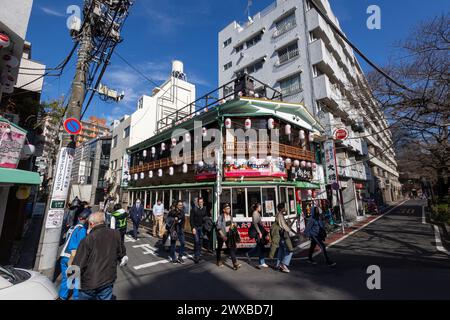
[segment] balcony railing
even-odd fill
[[[239,143],[227,142],[224,145],[224,158],[228,155],[232,154],[237,155],[241,155],[258,154],[259,150],[263,151],[267,150],[267,155],[273,155],[277,153],[280,157],[290,158],[293,160],[315,161],[315,153],[299,147],[276,143],[272,142],[264,143],[259,142],[255,143],[237,142]],[[166,168],[174,165],[172,158],[164,158],[162,159],[131,167],[130,172],[131,174]],[[194,163],[194,152],[189,155],[186,155],[186,160],[190,160],[190,163]]]

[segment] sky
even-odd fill
[[[195,84],[198,97],[218,87],[218,51],[217,46],[218,32],[234,20],[241,22],[246,20],[247,0],[135,0],[122,33],[124,40],[116,49],[118,53],[158,84],[167,79],[171,69],[171,61],[175,59],[183,61],[188,81]],[[329,0],[343,30],[349,39],[356,45],[372,60],[381,66],[388,63],[393,54],[396,43],[405,38],[417,23],[449,11],[450,1],[446,0]],[[26,37],[32,44],[32,59],[51,67],[58,65],[67,55],[72,47],[73,43],[65,23],[71,14],[65,12],[70,5],[82,5],[83,0],[34,0]],[[143,94],[150,95],[154,86],[113,55],[112,61],[106,72],[102,82],[111,88],[125,91],[125,99],[119,103],[112,102],[106,103],[97,98],[93,100],[85,117],[92,115],[103,117],[110,121],[131,113],[135,110],[138,98]],[[75,59],[71,60],[61,77],[46,77],[41,99],[46,102],[68,94],[74,73]],[[381,30],[369,30],[365,24],[369,16],[366,12],[369,5],[378,5],[381,10]],[[276,0],[254,0],[249,12],[253,15],[262,10]],[[370,71],[369,67],[362,64],[365,71]]]

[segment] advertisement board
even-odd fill
[[[19,128],[15,126],[10,124],[5,118],[0,117],[0,167],[5,168],[16,169],[18,164],[20,160],[20,154],[25,142],[26,136],[26,131]]]

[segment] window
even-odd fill
[[[280,81],[280,88],[283,96],[288,96],[302,91],[301,84],[301,78],[300,74],[296,74],[296,75]]]
[[[235,48],[235,52],[237,53],[243,50],[244,48],[244,44],[242,44],[236,47]]]
[[[227,97],[228,95],[232,94],[234,90],[233,87],[229,86],[225,86],[227,87],[224,87],[223,97]]]
[[[251,65],[246,68],[248,74],[254,73],[255,72],[263,68],[263,61],[261,60]]]
[[[232,62],[231,61],[229,62],[223,66],[224,71],[225,71],[231,68],[232,66]]]
[[[318,39],[313,31],[312,31],[310,32],[309,33],[309,38],[310,42],[312,42]]]
[[[288,16],[277,22],[275,22],[276,26],[276,30],[274,34],[274,37],[276,37],[287,32],[288,31],[296,27],[297,26],[296,21],[295,13],[293,13]]]
[[[138,105],[138,109],[142,109],[143,107],[143,98],[141,98],[140,100],[139,98]]]
[[[232,210],[233,217],[246,217],[246,207],[245,192],[245,188],[233,188],[232,191]]]
[[[225,41],[224,40],[223,46],[224,48],[231,44],[232,38],[231,37],[229,38]]]
[[[127,138],[130,134],[130,126],[129,126],[125,128],[123,134],[123,138]]]
[[[262,38],[262,33],[259,33],[259,34],[255,36],[249,40],[246,41],[246,47],[249,48],[257,44]]]
[[[311,8],[311,4],[309,0],[306,0],[306,11],[309,11]]]
[[[278,49],[279,64],[282,64],[298,56],[299,55],[298,44],[296,41],[295,43],[294,43],[283,48],[279,50]]]
[[[117,145],[117,135],[113,137],[112,146],[112,148],[115,148]]]

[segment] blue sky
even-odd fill
[[[217,35],[220,30],[233,20],[244,21],[246,17],[247,0],[136,0],[123,31],[124,41],[117,47],[117,51],[136,66],[150,78],[159,83],[166,79],[171,69],[171,60],[176,59],[183,61],[189,81],[197,84],[197,96],[217,87]],[[449,7],[449,0],[424,1],[420,0],[330,0],[333,9],[346,35],[371,59],[381,65],[387,63],[396,42],[405,38],[416,23],[448,11]],[[51,67],[56,66],[68,53],[73,44],[65,24],[67,19],[66,8],[71,4],[82,5],[82,0],[35,0],[28,29],[27,39],[32,42],[32,58]],[[133,112],[139,95],[150,94],[154,86],[142,78],[115,56],[102,82],[113,88],[124,90],[127,97],[120,103],[106,103],[95,98],[86,115],[95,115],[104,117],[110,120]],[[74,70],[75,60],[72,60],[61,78],[46,77],[42,100],[47,101],[68,93]],[[381,30],[370,30],[366,27],[367,7],[374,4],[381,8]],[[252,15],[271,4],[275,0],[253,0],[251,11]]]

